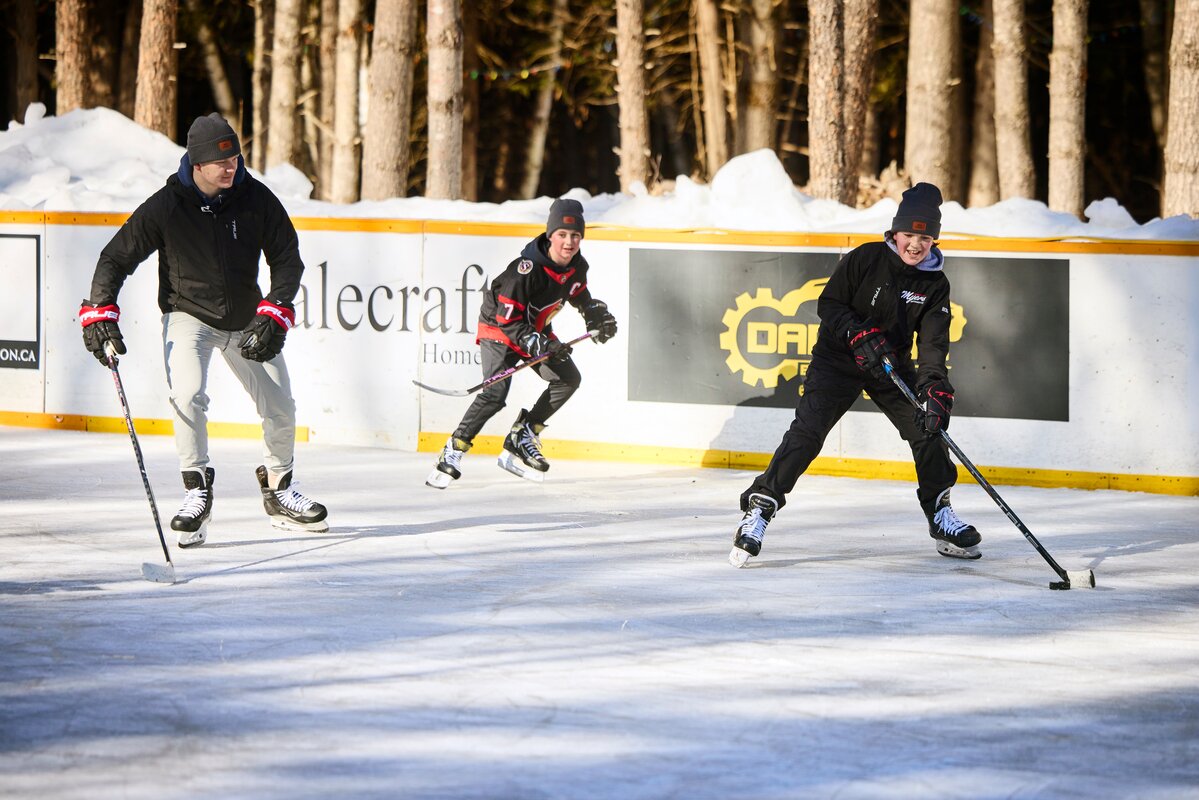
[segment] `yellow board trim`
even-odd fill
[[[772,455],[762,453],[550,440],[542,443],[546,457],[570,460],[613,461],[677,466],[706,467],[760,471],[766,467]],[[1049,488],[1104,489],[1199,497],[1199,477],[1120,474],[1065,470],[979,466],[983,476],[992,484]],[[916,481],[914,466],[909,462],[818,457],[807,470],[808,474],[866,479]],[[441,450],[449,434],[422,432],[418,438],[418,451],[434,453]],[[481,436],[475,439],[471,452],[487,455],[499,454],[502,444],[502,436]],[[959,480],[973,482],[973,478],[964,467],[958,466]]]
[[[16,427],[110,433],[127,433],[124,417],[112,417],[81,415],[57,415],[42,413],[0,411],[0,425]],[[208,435],[213,438],[257,439],[262,437],[261,425],[246,423],[208,422]],[[173,424],[171,420],[134,418],[134,430],[140,435],[174,435]],[[296,426],[296,442],[310,442],[310,429],[306,426]]]

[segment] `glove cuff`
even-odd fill
[[[97,307],[88,305],[85,301],[78,312],[78,318],[81,326],[85,328],[93,324],[100,322],[115,322],[119,321],[120,315],[119,307],[115,304],[106,305]]]
[[[287,332],[295,325],[295,314],[294,310],[283,306],[272,303],[264,299],[258,305],[256,314],[266,316],[279,325]]]

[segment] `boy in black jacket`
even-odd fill
[[[940,232],[942,195],[935,185],[920,183],[905,192],[885,241],[861,245],[843,257],[818,300],[819,332],[793,421],[766,469],[741,496],[742,519],[728,560],[738,568],[760,552],[767,524],[785,503],[785,497],[821,449],[827,435],[864,389],[911,447],[918,478],[917,496],[929,523],[929,530],[943,556],[978,559],[979,532],[958,517],[950,504],[950,490],[958,476],[939,431],[948,426],[954,391],[947,377],[950,314],[949,283],[942,271],[944,258],[934,242]],[[917,414],[883,369],[883,358],[888,357],[900,377],[915,389],[924,409]],[[919,363],[913,364],[910,350],[915,334]]]
[[[214,470],[209,467],[206,382],[213,351],[219,353],[254,400],[264,431],[264,464],[256,470],[265,508],[275,528],[328,531],[327,509],[300,493],[292,479],[295,432],[295,406],[281,349],[295,318],[293,304],[303,270],[295,229],[278,198],[245,170],[237,135],[223,118],[214,113],[196,119],[188,132],[186,152],[175,175],[135,211],[100,254],[89,295],[79,313],[85,345],[103,365],[108,363],[106,349],[125,354],[117,297],[125,280],[153,253],[158,252],[159,306],[163,316],[164,357],[178,454],[186,495],[181,509],[171,522],[181,548],[203,544],[212,512]],[[264,299],[258,285],[259,259],[264,253],[271,270],[271,290]]]
[[[530,480],[541,480],[550,465],[541,452],[539,435],[548,420],[580,386],[581,376],[571,357],[571,349],[558,340],[552,329],[551,320],[567,302],[582,314],[588,330],[596,332],[596,340],[602,344],[617,334],[617,324],[606,304],[592,297],[587,286],[588,263],[579,250],[586,230],[582,205],[574,199],[555,199],[547,219],[546,232],[526,244],[521,254],[493,281],[481,305],[477,338],[481,351],[483,376],[487,378],[522,361],[551,353],[552,357],[532,367],[549,384],[531,409],[521,411],[505,439],[498,464],[507,471]],[[425,481],[428,486],[442,490],[461,476],[461,460],[484,424],[504,407],[511,381],[500,381],[480,392],[443,448],[438,463]]]

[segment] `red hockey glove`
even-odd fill
[[[120,314],[119,307],[115,304],[95,307],[85,300],[81,305],[78,316],[82,328],[84,345],[102,365],[108,366],[108,355],[106,351],[106,345],[111,342],[116,353],[121,356],[127,352],[118,325]]]

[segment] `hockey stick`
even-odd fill
[[[1051,582],[1048,587],[1055,590],[1068,590],[1072,588],[1095,588],[1095,582],[1093,570],[1067,571],[1059,565],[974,465],[943,428],[939,432],[949,447],[978,483],[988,494],[1061,579],[1061,581]],[[896,372],[889,358],[883,357],[883,365],[886,373],[905,396],[917,409],[924,410],[917,398]]]
[[[175,572],[165,540],[158,512],[146,470],[144,460],[119,372],[115,348],[111,342],[106,342],[105,349],[108,365],[112,374],[123,411],[126,425],[129,432],[148,500],[150,505],[157,532],[166,562],[165,566],[144,562],[142,566],[142,575],[148,580],[161,583],[175,584]]]
[[[446,396],[463,397],[469,395],[512,377],[515,373],[531,366],[541,363],[554,357],[556,353],[547,353],[541,356],[528,360],[493,375],[476,385],[466,389],[445,389],[431,386],[416,380],[411,381],[416,385],[424,389]],[[598,335],[599,331],[590,331],[564,344],[568,348],[587,339],[591,339]]]

